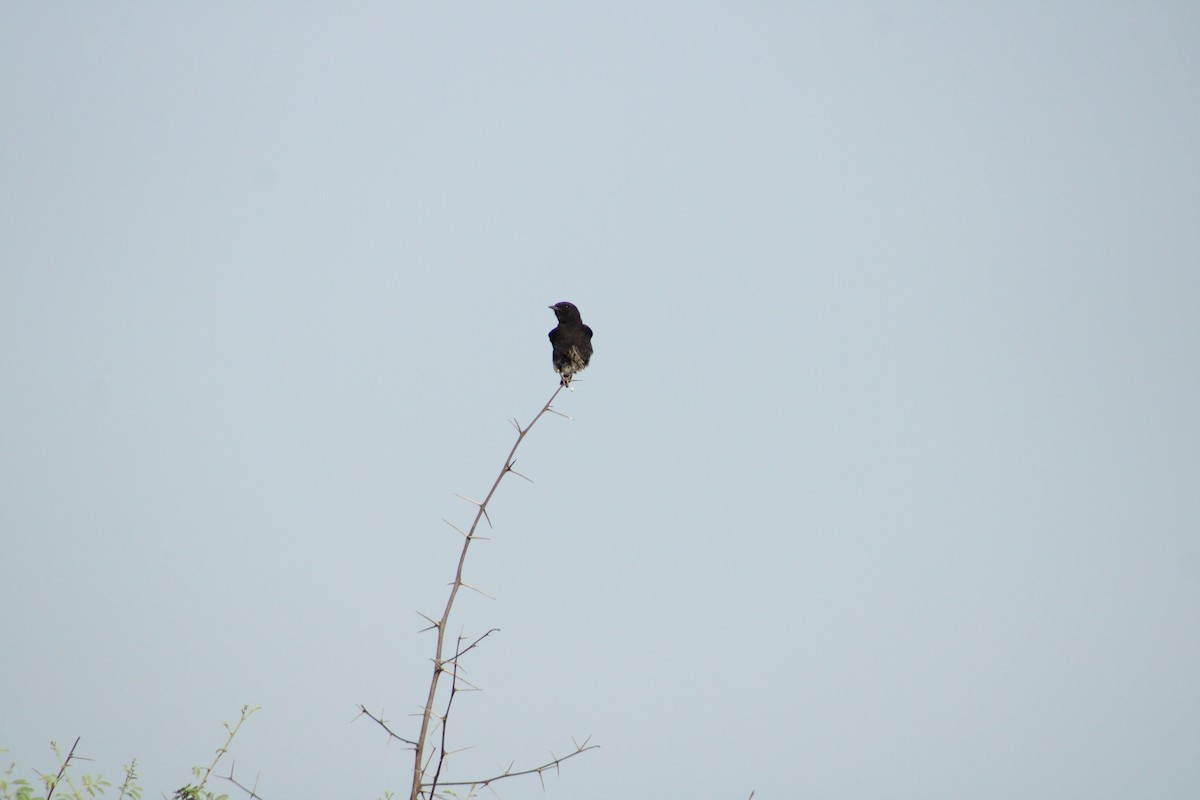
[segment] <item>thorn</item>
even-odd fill
[[[546,409],[550,412],[562,417],[572,421],[575,419],[564,413],[559,411],[552,406],[551,406]]]
[[[467,497],[457,493],[454,493],[454,497],[455,496],[477,507],[482,507],[482,503],[473,499]]]
[[[517,476],[531,483],[533,483],[532,479],[517,471],[510,466],[508,469],[508,471]]]
[[[448,520],[444,518],[441,520],[451,527],[457,532],[467,538],[468,534],[457,526],[452,523]]]
[[[495,598],[489,595],[485,592],[469,584],[464,581],[460,581],[461,585],[489,599],[495,600]]]
[[[464,678],[460,672],[456,679],[458,683],[466,685],[467,689],[459,688],[458,691],[468,691],[481,692],[482,690],[477,686]]]

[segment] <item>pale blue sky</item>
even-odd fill
[[[73,742],[111,779],[136,755],[150,798],[185,784],[244,703],[263,705],[234,746],[237,767],[267,798],[374,797],[406,787],[409,755],[354,712],[361,702],[399,722],[422,703],[432,642],[415,611],[438,611],[459,543],[441,517],[465,524],[472,510],[452,494],[482,495],[512,442],[507,417],[529,420],[552,391],[548,304],[571,299],[596,331],[593,367],[527,442],[517,467],[536,482],[505,483],[493,510],[494,536],[473,554],[467,579],[496,598],[464,597],[458,622],[469,635],[500,627],[468,665],[482,693],[462,697],[451,728],[456,776],[532,764],[590,734],[602,747],[547,779],[546,798],[989,798],[1195,798],[1200,790],[1200,5],[1085,3],[1032,4],[355,4],[8,4],[0,31],[0,700],[0,743],[22,767],[51,767],[47,741]],[[542,796],[531,781],[501,788],[501,798]]]

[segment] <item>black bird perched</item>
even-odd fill
[[[549,332],[549,338],[552,345],[552,361],[554,369],[561,375],[561,386],[568,386],[574,374],[586,368],[593,352],[591,341],[593,334],[592,329],[583,323],[578,308],[570,302],[563,301],[549,307],[557,316],[558,326]]]

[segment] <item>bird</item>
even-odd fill
[[[591,328],[583,323],[578,309],[572,302],[562,301],[550,306],[557,318],[559,324],[548,333],[552,347],[552,365],[559,375],[561,386],[568,387],[574,374],[586,368],[593,353],[592,340],[593,332]]]

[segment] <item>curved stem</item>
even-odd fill
[[[415,750],[410,800],[419,800],[422,793],[424,769],[423,764],[434,704],[441,677],[445,670],[444,647],[449,618],[458,593],[463,584],[462,579],[465,560],[481,520],[486,517],[486,509],[502,480],[512,469],[514,456],[525,437],[542,416],[550,410],[553,402],[565,386],[560,385],[529,424],[523,428],[517,425],[518,436],[505,460],[504,465],[484,499],[478,503],[477,512],[465,538],[458,562],[454,581],[442,614],[436,625],[437,638],[430,686]],[[436,788],[435,782],[428,791],[431,799]]]

